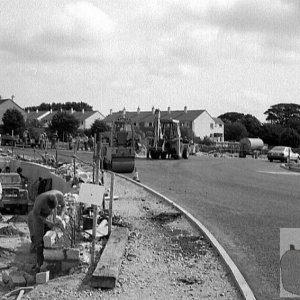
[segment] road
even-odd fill
[[[198,219],[210,230],[227,251],[242,272],[258,300],[279,299],[279,252],[280,242],[279,238],[280,228],[300,227],[299,183],[300,173],[292,173],[281,168],[279,164],[262,160],[248,159],[216,158],[203,156],[201,157],[192,157],[188,160],[172,160],[168,161],[138,160],[136,164],[141,182],[172,199]]]

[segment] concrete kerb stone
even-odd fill
[[[194,217],[188,212],[177,204],[175,202],[154,190],[145,185],[125,176],[119,174],[115,174],[118,176],[145,189],[147,191],[166,202],[170,205],[183,213],[187,219],[199,229],[201,230],[206,237],[215,248],[229,269],[242,295],[245,300],[256,300],[256,299],[250,287],[246,281],[244,277],[233,261],[225,250],[217,240],[207,228],[198,220]]]

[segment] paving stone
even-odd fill
[[[61,261],[65,259],[65,250],[63,249],[44,249],[44,259],[47,261]]]
[[[49,280],[50,272],[48,271],[44,272],[41,272],[36,274],[36,284],[43,284],[48,282]]]
[[[54,230],[50,230],[52,231],[49,231],[44,235],[43,239],[44,243],[44,247],[47,248],[52,248],[55,243],[56,239],[56,232]]]
[[[67,260],[79,260],[80,254],[80,250],[76,248],[68,248],[66,251],[66,256]]]
[[[26,285],[26,281],[23,275],[21,274],[13,274],[11,275],[10,273],[9,277],[10,275],[9,285],[11,289],[14,289],[16,287],[25,287]]]

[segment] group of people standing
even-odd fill
[[[85,134],[81,135],[77,134],[74,138],[71,134],[69,135],[68,136],[68,146],[69,150],[75,149],[78,150],[86,151],[91,150],[91,152],[94,148],[94,138],[91,134],[89,137],[86,135]]]
[[[25,129],[23,133],[22,140],[24,146],[30,145],[34,145],[41,149],[46,149],[50,146],[51,149],[56,149],[58,140],[58,132],[56,131],[48,136],[45,130],[41,131],[38,135],[38,140],[31,137],[28,129]],[[68,149],[70,150],[77,149],[75,150],[89,151],[87,150],[93,151],[94,147],[94,137],[91,135],[89,136],[85,134],[79,134],[79,133],[73,137],[71,133],[67,135],[66,140],[68,145]]]

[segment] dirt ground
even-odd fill
[[[32,291],[24,295],[22,299],[140,299],[242,299],[234,283],[228,270],[211,246],[201,234],[189,224],[183,216],[137,186],[116,177],[114,193],[120,197],[113,204],[113,226],[125,226],[129,228],[130,234],[125,253],[122,259],[120,273],[116,288],[109,290],[94,289],[90,285],[90,278],[95,266],[82,267],[72,270],[72,274],[57,277],[42,285],[36,285]],[[21,268],[24,263],[34,262],[35,256],[29,253],[29,238],[24,216],[15,217],[15,222],[7,223],[8,216],[4,215],[4,219],[0,223],[1,228],[11,225],[14,229],[6,229],[1,233],[0,227],[0,264]],[[9,291],[3,284],[0,288],[0,297]],[[109,187],[109,180],[106,181]],[[104,243],[99,241],[99,245]]]

